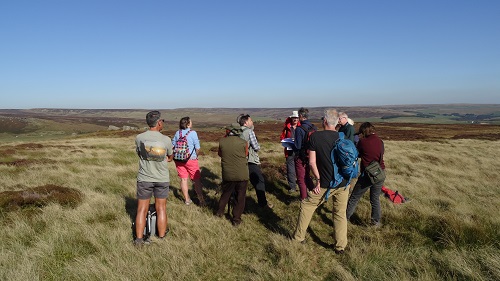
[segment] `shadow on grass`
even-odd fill
[[[124,198],[125,200],[125,209],[130,219],[130,226],[131,236],[133,240],[135,237],[135,227],[134,229],[135,224],[135,220],[137,212],[137,199],[128,196]]]
[[[327,201],[320,206],[319,206],[316,211],[320,217],[323,222],[327,225],[333,227],[332,212],[332,210],[333,206],[329,206]],[[355,213],[351,216],[350,220],[348,220],[351,224],[359,226],[367,226],[367,223]]]
[[[283,219],[275,213],[272,208],[264,207],[260,207],[255,199],[247,195],[246,202],[245,210],[244,214],[254,214],[258,217],[258,221],[265,227],[272,232],[282,235],[288,238],[290,234],[288,230],[284,228],[278,223]]]
[[[199,170],[201,170],[201,181],[205,189],[212,190],[217,190],[219,187],[219,183],[221,180],[220,176],[214,173],[209,169],[203,167]]]
[[[313,241],[317,244],[325,248],[330,249],[332,248],[332,244],[327,243],[322,240],[321,239],[314,231],[311,227],[308,227],[308,231],[312,240]]]
[[[367,226],[368,224],[360,217],[355,213],[354,213],[348,221],[354,225],[361,226]]]
[[[300,192],[298,191],[291,193],[287,190],[285,185],[275,182],[270,182],[266,181],[266,193],[270,193],[274,195],[278,200],[282,202],[286,205],[289,206],[292,202],[299,201],[300,201]]]
[[[129,217],[131,222],[134,222],[135,220],[136,215],[137,211],[137,200],[138,199],[127,196],[124,198],[125,202],[125,210]]]
[[[330,202],[326,202],[324,203],[316,209],[316,211],[320,217],[321,221],[322,221],[327,225],[331,227],[333,227],[332,214],[332,206],[327,206],[329,205],[328,203]]]

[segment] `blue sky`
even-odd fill
[[[208,0],[163,1],[59,0],[29,1],[0,1],[0,108],[126,108],[245,107],[356,106],[408,104],[473,103],[500,104],[500,0],[448,1],[397,0],[347,1]]]

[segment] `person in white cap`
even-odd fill
[[[287,179],[289,187],[289,192],[291,193],[296,191],[296,183],[295,160],[295,155],[293,149],[289,147],[285,147],[284,152],[286,160],[287,175]],[[295,131],[298,126],[300,126],[298,111],[293,111],[291,115],[286,119],[280,138],[281,141],[286,138],[293,139],[295,138]]]

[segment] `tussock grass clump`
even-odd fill
[[[36,207],[42,207],[47,205],[50,203],[57,203],[63,206],[73,207],[73,208],[81,202],[83,198],[83,194],[79,191],[73,188],[70,188],[49,184],[17,191],[6,191],[0,192],[0,208],[10,211],[21,208]]]

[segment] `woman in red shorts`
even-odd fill
[[[204,196],[202,191],[201,174],[198,161],[198,155],[200,148],[200,143],[196,131],[191,130],[192,122],[189,117],[182,117],[179,123],[179,129],[176,133],[172,141],[174,148],[174,154],[175,152],[175,148],[180,138],[186,137],[189,153],[188,159],[183,161],[174,160],[177,172],[180,179],[180,186],[186,205],[190,205],[192,202],[188,192],[188,179],[190,178],[194,183],[194,188],[198,198],[200,205],[204,206],[206,204]]]

